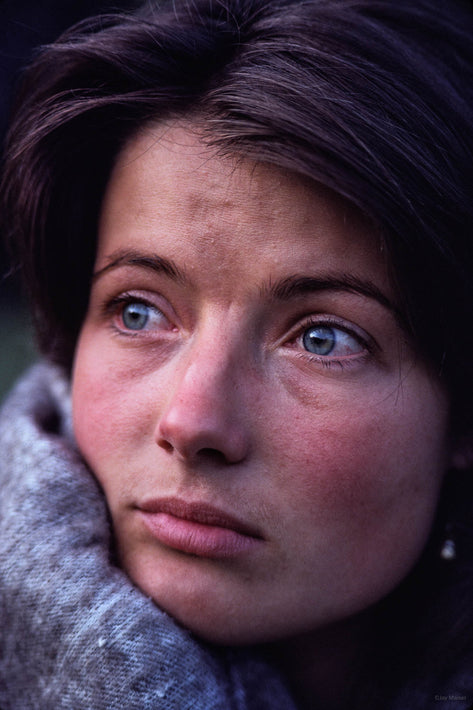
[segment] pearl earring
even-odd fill
[[[455,542],[452,537],[448,537],[443,543],[440,551],[440,555],[443,560],[447,561],[451,561],[456,559],[456,546]]]

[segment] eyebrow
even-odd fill
[[[285,301],[308,295],[315,292],[332,291],[340,291],[358,294],[376,301],[392,313],[403,329],[409,330],[406,320],[401,310],[372,282],[366,279],[360,279],[352,274],[329,274],[318,277],[299,275],[290,276],[275,283],[270,283],[263,289],[263,293],[268,293],[269,297],[276,301]]]
[[[389,310],[397,311],[396,307],[388,298],[375,284],[368,280],[360,279],[352,275],[342,274],[331,275],[329,274],[322,277],[304,276],[290,276],[275,283],[271,283],[262,291],[267,293],[271,299],[284,301],[303,296],[312,292],[331,290],[353,292],[374,299]]]
[[[186,281],[185,276],[173,261],[159,256],[155,254],[145,254],[132,250],[121,250],[114,253],[108,257],[108,263],[98,270],[94,272],[92,277],[93,282],[107,272],[116,268],[130,266],[144,268],[153,272],[165,275],[176,281]]]
[[[400,328],[407,334],[412,333],[404,313],[373,282],[367,279],[362,279],[353,275],[335,273],[337,274],[328,274],[318,277],[299,275],[290,276],[275,283],[268,284],[262,291],[268,293],[270,298],[276,301],[285,301],[308,295],[315,292],[332,291],[338,291],[358,294],[375,301],[392,313]]]
[[[391,312],[404,330],[409,331],[406,320],[399,308],[371,281],[358,278],[352,274],[325,274],[320,277],[304,275],[292,275],[274,283],[270,282],[261,288],[260,292],[262,296],[274,301],[288,301],[303,297],[315,292],[332,291],[340,291],[358,294],[376,301]],[[110,255],[108,263],[93,274],[93,282],[107,272],[116,268],[130,266],[147,269],[159,274],[163,274],[176,281],[184,283],[188,280],[184,272],[180,270],[173,260],[162,257],[156,254],[148,254],[132,250],[120,250]]]

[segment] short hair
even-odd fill
[[[70,366],[78,333],[86,310],[96,245],[97,222],[102,198],[113,161],[125,141],[145,122],[197,114],[204,119],[205,139],[220,152],[247,156],[298,172],[334,190],[362,210],[378,228],[389,257],[407,325],[419,352],[443,379],[451,394],[455,425],[468,430],[473,422],[473,41],[473,12],[463,0],[178,0],[159,6],[150,0],[137,13],[105,15],[78,24],[55,43],[42,49],[25,75],[6,145],[2,184],[2,227],[20,264],[32,300],[41,350],[54,360]]]

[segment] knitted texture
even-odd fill
[[[74,446],[70,428],[68,382],[57,369],[45,364],[36,366],[16,388],[0,414],[0,703],[1,710],[169,710],[294,710],[294,706],[281,680],[265,662],[247,651],[211,647],[197,641],[131,583],[127,576],[110,561],[110,529],[105,501],[99,487]]]

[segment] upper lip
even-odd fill
[[[154,514],[159,513],[164,513],[193,522],[211,526],[215,526],[233,530],[241,534],[261,539],[262,535],[257,528],[238,519],[238,518],[204,502],[188,502],[178,498],[162,498],[147,500],[137,506],[142,512]]]

